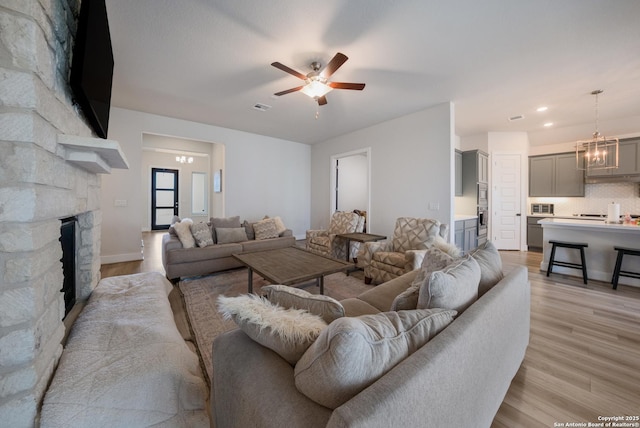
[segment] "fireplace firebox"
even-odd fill
[[[76,229],[77,217],[69,217],[61,220],[60,240],[63,254],[61,260],[63,267],[63,275],[64,277],[62,289],[60,291],[64,294],[65,312],[64,319],[73,307],[76,301]]]

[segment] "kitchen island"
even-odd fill
[[[640,226],[633,224],[615,224],[607,223],[603,220],[590,220],[559,218],[545,218],[537,222],[543,227],[543,258],[540,269],[546,272],[551,250],[549,240],[553,240],[588,243],[589,247],[585,249],[587,269],[589,279],[610,282],[614,270],[617,253],[614,249],[614,246],[633,248],[640,248]],[[556,259],[577,263],[580,259],[579,251],[563,248],[556,248]],[[622,268],[623,270],[640,271],[640,257],[625,257]],[[554,266],[553,272],[582,277],[581,271],[559,266]],[[620,277],[619,284],[630,285],[640,287],[640,279],[625,277]]]

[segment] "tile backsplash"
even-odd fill
[[[603,183],[599,184],[585,184],[585,197],[572,197],[562,198],[542,197],[528,198],[527,213],[531,214],[530,203],[554,203],[555,215],[571,215],[576,213],[599,214],[607,214],[607,205],[612,202],[619,203],[621,215],[627,213],[640,215],[640,183]]]

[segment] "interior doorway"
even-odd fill
[[[492,158],[493,162],[492,169],[492,199],[491,234],[494,245],[501,250],[520,250],[523,224],[522,218],[521,183],[521,166],[522,158],[521,154],[493,153]]]
[[[175,169],[157,168],[152,168],[151,189],[151,230],[158,230],[169,229],[173,215],[178,215],[178,191],[179,187],[178,185],[179,171]]]
[[[358,210],[366,212],[367,222],[370,225],[370,169],[370,148],[349,152],[331,156],[331,166],[332,170],[331,179],[331,213],[338,211],[351,211]]]

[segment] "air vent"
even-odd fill
[[[271,106],[259,103],[257,103],[252,107],[255,109],[261,111],[266,111],[270,109],[271,107]]]
[[[515,121],[519,120],[524,119],[524,115],[517,115],[515,116],[509,117],[508,121]]]

